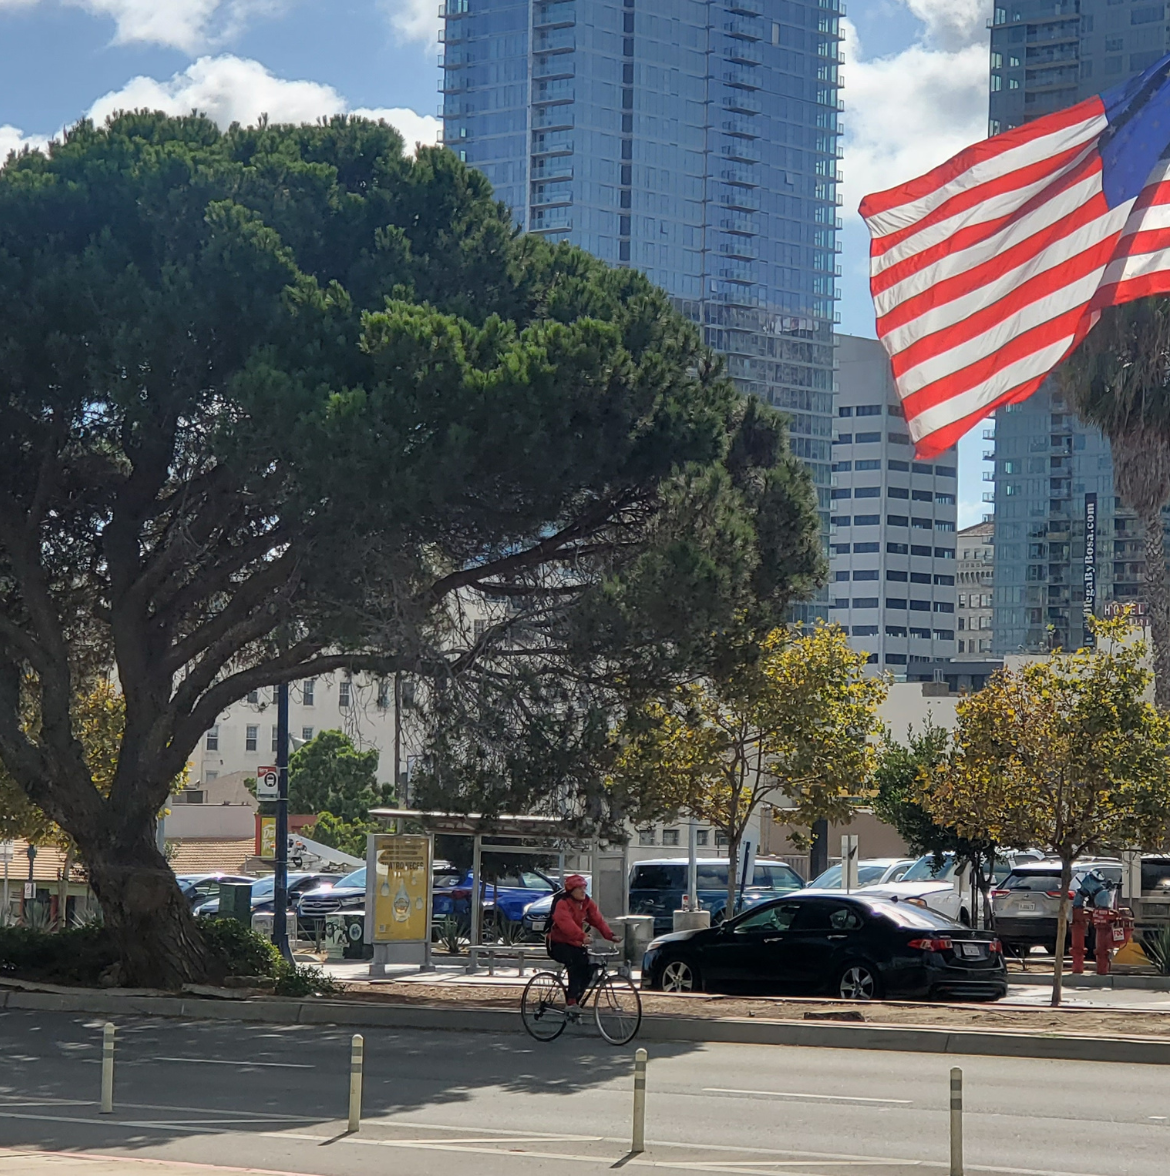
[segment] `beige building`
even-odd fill
[[[977,660],[989,658],[992,650],[992,587],[994,567],[994,523],[984,522],[960,531],[957,537],[958,608],[957,613],[958,660]]]

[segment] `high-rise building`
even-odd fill
[[[995,0],[991,26],[990,129],[994,135],[1103,91],[1148,68],[1167,52],[1170,29],[1170,5],[1142,0]]]
[[[847,628],[853,648],[871,653],[871,663],[904,678],[918,668],[954,657],[956,650],[956,617],[957,453],[953,449],[928,462],[915,461],[886,351],[877,340],[838,335],[840,373],[833,461],[830,604],[832,618]]]
[[[958,531],[957,546],[958,604],[957,615],[958,660],[978,660],[990,657],[992,650],[993,613],[992,608],[994,560],[994,521],[988,520]]]
[[[838,270],[841,0],[449,0],[443,7],[443,142],[487,175],[522,229],[578,244],[611,264],[635,266],[668,292],[726,360],[729,373],[741,387],[789,414],[793,448],[814,472],[826,535],[828,526],[834,371],[833,331]]]
[[[1079,647],[1083,642],[1087,589],[1090,610],[1102,615],[1109,602],[1137,603],[1145,566],[1141,531],[1136,518],[1115,495],[1109,443],[1095,430],[1083,426],[1052,380],[1027,400],[997,411],[993,451],[984,455],[994,461],[995,530],[993,652],[1003,654]]]
[[[983,433],[995,446],[983,456],[996,464],[985,476],[995,487],[984,499],[995,504],[993,651],[998,654],[1075,647],[1083,643],[1085,606],[1101,615],[1109,603],[1138,603],[1145,564],[1139,525],[1115,496],[1109,443],[1095,430],[1084,426],[1066,403],[1056,382],[1050,381],[1026,402],[997,410],[995,429]],[[1115,86],[1147,68],[1165,54],[1170,33],[1170,4],[1131,0],[995,0],[991,31],[990,133],[1007,130]]]

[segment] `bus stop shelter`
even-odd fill
[[[580,831],[559,817],[500,814],[491,816],[392,808],[370,809],[370,817],[386,826],[388,832],[419,830],[427,834],[467,837],[472,840],[472,874],[469,946],[470,966],[474,970],[477,965],[477,949],[483,947],[482,904],[485,883],[483,857],[498,852],[509,856],[556,857],[558,881],[564,881],[567,859],[573,858],[572,869],[583,869],[592,875],[592,893],[602,910],[628,912],[628,850],[626,846],[607,847],[596,838],[582,838]],[[588,868],[581,864],[583,858],[589,862]],[[433,924],[433,908],[428,915]]]

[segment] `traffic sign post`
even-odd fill
[[[289,732],[289,686],[284,682],[277,689],[277,746],[276,851],[274,890],[274,913],[273,938],[274,944],[288,962],[293,963],[293,955],[289,944],[287,923],[288,887],[288,772]]]
[[[279,769],[274,766],[265,766],[258,769],[256,781],[256,796],[259,801],[277,801],[279,797]]]
[[[15,846],[13,841],[0,841],[0,861],[3,865],[3,903],[2,910],[6,920],[10,913],[9,872],[10,864],[13,859]]]

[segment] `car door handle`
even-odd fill
[[[832,934],[825,937],[829,940],[842,940],[848,937],[843,932],[838,934]]]
[[[787,938],[783,935],[778,935],[774,936],[766,937],[763,940],[764,943],[772,943],[783,942]]]

